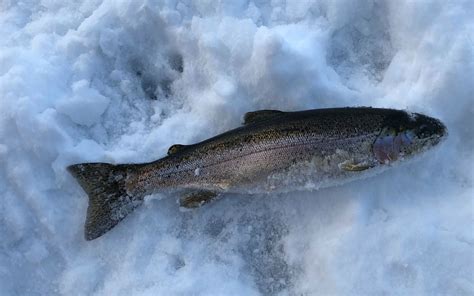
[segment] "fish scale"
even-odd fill
[[[234,192],[247,191],[259,193],[258,187],[265,191],[268,186],[248,184],[242,184],[241,170],[249,160],[252,164],[252,172],[261,179],[270,177],[274,171],[291,165],[299,161],[309,161],[313,158],[318,157],[324,158],[320,151],[332,151],[336,149],[351,150],[354,144],[361,145],[358,140],[363,139],[368,150],[382,128],[380,124],[374,131],[374,126],[370,129],[364,129],[365,125],[362,120],[368,120],[372,122],[382,122],[381,116],[375,112],[372,117],[355,118],[348,113],[351,109],[344,109],[338,112],[329,112],[322,115],[319,109],[314,112],[303,112],[302,116],[294,113],[280,114],[276,117],[241,128],[232,131],[206,141],[192,145],[178,155],[171,156],[140,168],[140,174],[147,174],[152,181],[147,184],[137,184],[138,187],[147,188],[147,192],[152,192],[154,187],[208,188],[217,183],[224,183],[229,184],[225,190]],[[304,155],[298,158],[291,157],[296,148],[288,149],[293,146],[306,147]],[[303,177],[311,181],[317,178],[304,172]],[[340,172],[337,164],[328,169],[335,172]],[[290,188],[273,188],[273,191],[288,191]],[[197,176],[193,173],[198,168],[203,169],[202,173]],[[369,150],[363,151],[364,155],[372,156]],[[164,174],[173,176],[173,178],[163,178]],[[282,150],[283,154],[275,153],[276,150]],[[340,119],[334,118],[333,114],[337,115]],[[245,186],[249,186],[248,190],[243,190]],[[225,166],[232,168],[230,172]],[[178,163],[180,169],[175,169]]]

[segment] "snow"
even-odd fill
[[[474,81],[474,2],[468,0],[438,1],[278,1],[96,0],[72,1],[8,0],[0,3],[0,232],[0,289],[3,295],[43,294],[104,295],[126,294],[145,295],[329,295],[474,295],[474,191],[473,187],[474,133]],[[300,110],[312,108],[360,105],[404,109],[437,117],[449,126],[449,139],[438,148],[413,161],[372,178],[322,190],[266,196],[230,195],[194,211],[181,212],[174,196],[152,197],[104,237],[88,242],[83,239],[83,226],[87,204],[86,196],[64,167],[75,162],[102,161],[115,163],[151,161],[166,155],[167,148],[174,143],[189,144],[240,125],[244,112],[262,109]]]
[[[76,81],[72,86],[73,96],[60,101],[57,103],[56,108],[58,112],[68,116],[73,122],[79,125],[85,125],[90,127],[98,122],[108,106],[110,102],[109,98],[102,96],[96,89],[91,89],[88,85],[88,81],[84,80]]]

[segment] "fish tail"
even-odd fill
[[[89,196],[89,201],[85,225],[85,240],[92,240],[101,236],[111,229],[143,202],[143,195],[139,193],[129,193],[126,186],[128,178],[132,172],[133,165],[115,165],[104,163],[84,163],[71,165],[66,169],[74,176],[80,185]]]

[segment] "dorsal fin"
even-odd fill
[[[284,113],[283,111],[275,110],[257,110],[259,111],[247,112],[244,116],[244,121],[243,125],[246,125],[250,124],[269,119],[273,117]]]
[[[188,146],[186,145],[179,144],[175,144],[171,146],[170,146],[168,150],[167,155],[171,155],[176,153],[180,151],[186,147]]]

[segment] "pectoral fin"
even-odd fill
[[[283,111],[275,110],[258,110],[260,111],[247,112],[244,116],[244,121],[243,125],[246,125],[269,119],[284,113]]]
[[[218,194],[214,192],[210,191],[196,191],[188,193],[180,198],[179,203],[180,207],[187,208],[189,209],[201,207],[201,206],[210,202],[218,198]]]
[[[346,161],[344,162],[339,164],[339,168],[342,170],[353,172],[362,171],[366,170],[374,166],[364,162],[358,162],[350,161]]]

